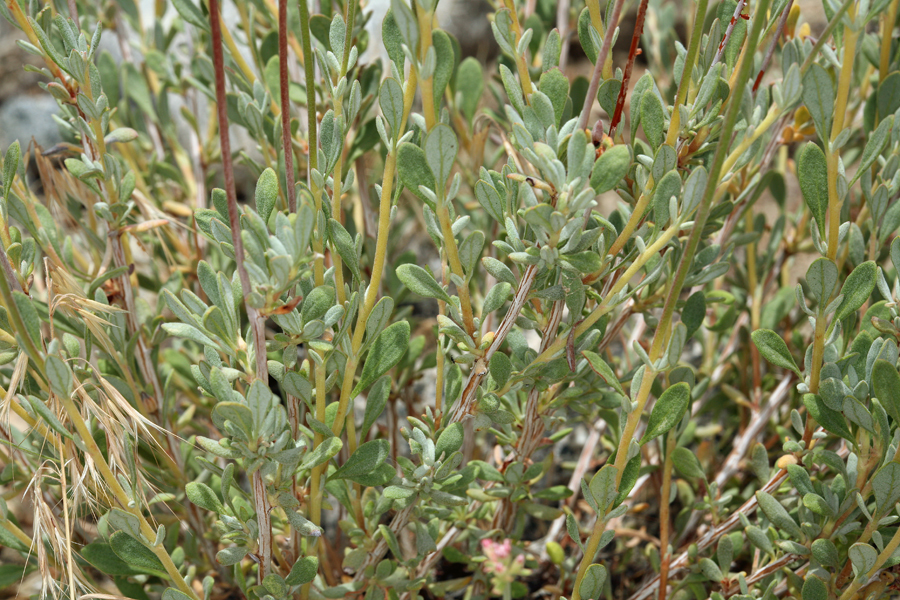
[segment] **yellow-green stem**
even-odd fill
[[[524,94],[526,103],[530,103],[530,97],[533,92],[533,88],[527,64],[524,56],[520,56],[516,53],[515,59],[520,80]],[[510,12],[512,20],[512,26],[515,36],[515,44],[517,48],[522,35],[522,30],[516,10],[514,0],[503,0],[503,4]]]
[[[318,527],[321,523],[322,495],[321,479],[324,472],[325,465],[319,465],[313,469],[311,477],[309,503],[309,520]],[[317,364],[311,360],[314,369],[316,405],[316,419],[323,423],[326,419],[326,396],[325,392],[326,378],[326,358],[321,356],[321,364]],[[307,549],[307,555],[315,555],[318,549],[317,538],[313,538]],[[324,439],[321,433],[315,432],[312,450],[317,449]],[[310,584],[305,584],[301,590],[301,596],[304,600],[309,597]]]
[[[890,67],[891,50],[893,38],[893,32],[897,17],[900,0],[892,0],[888,12],[882,15],[881,43],[881,47],[879,67],[879,84],[888,75]]]
[[[394,180],[397,165],[396,148],[392,148],[385,161],[383,185],[380,200],[378,229],[375,254],[372,270],[372,278],[367,289],[364,301],[359,312],[351,343],[351,357],[345,367],[338,409],[332,431],[338,435],[343,427],[347,412],[353,380],[358,362],[358,354],[362,346],[367,320],[377,300],[385,265],[390,225],[390,217]],[[417,83],[415,70],[411,70],[404,93],[404,110],[398,132],[394,137],[399,138],[404,129],[414,100]]]
[[[837,184],[839,160],[839,151],[834,148],[834,142],[843,130],[847,109],[853,67],[855,60],[855,53],[859,32],[855,27],[847,26],[844,30],[844,49],[834,108],[834,114],[830,142],[827,147],[828,195],[829,196],[828,213],[829,228],[828,233],[828,258],[835,260],[837,256],[838,239],[840,222],[841,200],[838,196]],[[848,10],[848,18],[852,22],[856,19],[856,5],[851,5]]]
[[[597,520],[593,528],[592,533],[585,547],[584,553],[575,580],[571,600],[581,600],[580,590],[581,583],[597,552],[603,532],[605,528],[605,522],[603,518],[598,515]]]

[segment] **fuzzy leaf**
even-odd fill
[[[397,364],[406,352],[409,345],[410,326],[408,321],[400,321],[389,326],[378,335],[367,355],[359,381],[351,395],[356,396],[363,390],[367,388],[390,369]]]
[[[590,183],[596,194],[600,194],[614,189],[626,176],[630,168],[632,160],[631,149],[626,145],[620,144],[608,149],[596,160],[592,169]]]
[[[878,267],[874,261],[867,261],[857,266],[846,279],[840,293],[843,295],[843,299],[837,309],[835,315],[835,320],[842,320],[857,310],[868,300],[876,285]]]
[[[344,464],[331,475],[329,479],[348,479],[355,481],[362,476],[370,474],[380,467],[389,455],[390,447],[389,442],[385,439],[377,439],[360,445]]]
[[[808,142],[800,152],[797,158],[797,173],[800,187],[805,202],[816,222],[821,238],[825,237],[825,226],[828,207],[828,189],[827,168],[825,155],[819,146],[812,142]]]
[[[872,378],[873,394],[881,403],[886,411],[896,423],[900,423],[900,373],[895,366],[886,360],[879,359],[874,362],[872,370]]]
[[[110,536],[110,546],[118,557],[132,568],[146,574],[166,578],[167,574],[164,566],[154,553],[140,542],[123,531],[117,531]]]
[[[773,331],[764,329],[760,329],[751,334],[752,341],[757,347],[759,351],[765,359],[774,365],[791,370],[802,378],[802,374],[793,359],[783,339]]]
[[[638,443],[642,445],[655,438],[666,433],[679,423],[690,405],[691,397],[690,386],[685,382],[681,382],[666,389],[656,402],[651,412],[646,432]]]
[[[409,263],[397,267],[396,272],[398,278],[413,292],[421,296],[433,298],[447,302],[451,302],[450,297],[437,282],[429,271],[417,265]]]
[[[801,529],[783,506],[771,495],[763,491],[758,491],[756,494],[757,500],[761,509],[767,518],[777,527],[784,530],[791,536],[796,539],[801,539],[804,537]]]

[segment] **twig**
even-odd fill
[[[638,46],[643,30],[648,0],[641,0],[638,10],[628,58],[616,104],[614,114],[610,122],[609,131],[609,136],[615,138],[615,131],[621,119],[624,107],[627,89],[635,60],[638,53]]]
[[[775,34],[772,39],[766,54],[764,58],[759,72],[754,83],[752,90],[755,93],[759,87],[763,77],[774,53],[775,48],[784,30],[786,22],[793,4],[793,0],[789,0],[785,7],[778,24]]]
[[[288,36],[287,29],[287,8],[288,0],[279,0],[278,9],[279,71],[282,132],[284,153],[286,184],[286,194],[289,212],[295,213],[297,209],[295,192],[292,141],[290,125],[290,113],[287,41]]]
[[[742,18],[742,14],[745,4],[745,0],[738,0],[734,13],[732,16],[722,40],[719,45],[717,52],[710,66],[710,71],[721,59],[725,48],[728,43],[733,32],[738,18]]]
[[[569,38],[569,22],[570,0],[559,0],[557,6],[556,20],[561,42],[561,49],[559,61],[559,67],[562,72],[565,72],[567,62],[570,43]]]
[[[594,101],[597,95],[602,74],[603,67],[611,51],[612,41],[619,23],[620,17],[625,0],[616,0],[610,21],[607,24],[602,46],[600,50],[589,87],[577,126],[578,129],[585,129],[587,124]]]
[[[499,349],[515,322],[524,306],[532,285],[537,274],[537,266],[531,265],[525,271],[516,290],[511,306],[497,330],[493,341],[482,358],[477,361],[471,370],[460,399],[453,407],[449,422],[458,422],[471,412],[472,404],[477,389],[487,372],[487,367],[494,353]]]
[[[254,340],[256,365],[255,377],[264,383],[268,384],[268,376],[264,329],[264,322],[255,308],[251,306],[248,299],[251,292],[249,276],[244,264],[244,249],[241,237],[239,210],[237,204],[229,135],[225,85],[225,73],[221,38],[222,38],[218,0],[210,0],[209,4],[217,111],[222,159],[230,225],[235,254],[235,261],[245,299],[245,304]],[[253,479],[254,497],[259,528],[260,570],[260,579],[265,578],[271,571],[271,558],[272,546],[268,496],[260,471],[255,471]]]

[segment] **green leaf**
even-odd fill
[[[189,500],[194,504],[206,510],[220,514],[224,513],[225,509],[213,490],[204,483],[203,482],[189,482],[186,486],[186,494]]]
[[[23,293],[18,291],[12,291],[13,299],[25,325],[26,332],[15,332],[21,336],[27,335],[33,343],[40,346],[41,335],[40,333],[41,321],[35,308],[32,299]]]
[[[301,307],[301,318],[303,323],[306,324],[313,320],[319,319],[324,316],[331,307],[334,306],[335,298],[335,291],[333,287],[325,285],[314,288],[305,298]]]
[[[181,337],[195,342],[204,346],[216,347],[217,345],[211,338],[194,326],[183,323],[166,323],[162,325],[162,329],[170,335],[176,337]]]
[[[501,307],[510,296],[513,290],[513,286],[509,282],[502,281],[492,287],[485,297],[482,308],[482,318]]]
[[[381,86],[379,93],[379,102],[383,115],[390,127],[390,134],[394,140],[399,140],[403,133],[399,131],[404,110],[403,93],[401,86],[395,79],[389,77],[384,80]]]
[[[232,566],[241,562],[245,556],[249,553],[249,548],[237,546],[221,549],[216,555],[216,561],[220,564],[226,566]]]
[[[593,42],[590,31],[593,28],[595,36],[600,34],[592,26],[589,10],[586,6],[579,15],[577,26],[580,45],[588,59],[592,64],[596,64],[598,57],[598,51]]]
[[[424,143],[424,148],[426,161],[438,187],[437,191],[440,195],[449,177],[458,152],[458,141],[456,135],[451,128],[443,123],[439,123],[428,134]]]
[[[453,43],[447,33],[439,29],[435,29],[432,33],[432,47],[434,48],[436,60],[435,69],[432,78],[433,92],[433,96],[435,104],[435,112],[439,115],[441,108],[441,104],[447,85],[449,84],[456,66],[456,56],[453,47]]]
[[[820,257],[813,262],[808,269],[806,275],[806,279],[812,294],[823,310],[831,298],[837,284],[838,275],[838,271],[837,267],[833,261],[824,257]]]
[[[39,398],[28,394],[27,399],[34,412],[38,415],[55,431],[61,435],[69,439],[74,439],[71,433],[65,427],[52,410]]]
[[[626,176],[631,166],[632,160],[632,155],[630,147],[622,143],[604,151],[595,162],[591,172],[590,185],[598,195],[613,190]]]
[[[835,320],[842,320],[857,310],[868,300],[876,285],[878,267],[874,261],[867,261],[857,266],[846,279],[841,289],[842,300],[835,313]]]
[[[567,77],[557,68],[553,68],[541,74],[538,87],[540,92],[546,95],[550,100],[553,107],[555,122],[559,126],[568,98],[569,88],[569,82]]]
[[[900,499],[900,464],[892,461],[888,463],[876,472],[871,481],[877,505],[881,514],[886,514],[892,510],[894,506]]]
[[[332,437],[324,440],[320,445],[306,455],[297,469],[301,471],[313,468],[322,464],[329,460],[339,452],[343,445],[342,439],[336,437]]]
[[[865,173],[872,165],[881,153],[889,140],[894,123],[894,118],[892,113],[882,120],[875,131],[870,135],[862,154],[862,157],[856,174],[853,178],[854,182]],[[900,78],[900,73],[894,73],[899,80]]]
[[[819,137],[824,140],[831,138],[832,118],[834,110],[834,100],[835,96],[833,82],[827,71],[819,63],[813,63],[803,78],[803,90],[802,99],[814,121]]]
[[[167,578],[167,573],[164,566],[154,553],[140,542],[123,531],[117,531],[110,536],[110,546],[117,556],[132,568],[142,573]]]
[[[879,120],[883,123],[889,116],[893,115],[900,106],[900,72],[894,71],[887,75],[879,85],[876,100]]]
[[[467,57],[459,66],[456,77],[456,85],[460,108],[467,121],[471,123],[474,117],[484,90],[484,78],[483,69],[479,61],[473,57]]]
[[[356,250],[356,246],[353,239],[343,226],[336,219],[328,219],[330,237],[344,263],[350,270],[356,280],[360,280],[361,276],[359,266],[359,261]]]
[[[191,0],[173,0],[173,4],[176,10],[182,18],[186,22],[205,31],[209,31],[209,24],[207,18],[198,6]]]
[[[677,170],[673,170],[667,172],[657,184],[654,193],[653,197],[654,217],[658,225],[663,225],[667,223],[671,216],[669,213],[669,204],[670,198],[674,196],[676,199],[681,195],[682,187],[681,177]]]
[[[666,433],[681,421],[691,402],[690,386],[685,382],[681,382],[666,389],[656,402],[651,412],[646,432],[638,443],[642,445],[655,438]]]
[[[15,140],[9,147],[6,152],[3,164],[3,190],[10,190],[14,178],[17,172],[21,154],[19,141]]]
[[[268,223],[270,216],[278,198],[279,187],[278,184],[278,177],[273,169],[267,168],[261,174],[257,182],[255,193],[255,199],[256,209],[264,223]]]
[[[831,540],[823,539],[818,539],[813,542],[811,546],[811,552],[814,558],[821,564],[826,567],[830,567],[835,570],[840,567],[839,555],[836,546]]]
[[[360,477],[372,473],[381,466],[388,457],[390,450],[390,443],[385,439],[376,439],[360,445],[344,464],[331,475],[329,479],[349,479],[354,482]]]
[[[608,463],[598,471],[592,478],[589,485],[590,492],[597,505],[597,511],[599,515],[604,515],[616,498],[617,494],[617,488],[616,479],[617,471],[614,465]]]
[[[673,452],[672,458],[674,467],[682,476],[690,478],[704,478],[705,474],[695,454],[686,448],[682,447],[677,447]]]
[[[813,142],[808,142],[800,152],[797,158],[797,172],[800,188],[806,204],[815,220],[821,237],[825,238],[825,232],[826,216],[828,208],[828,190],[827,167],[825,155],[821,148]]]
[[[803,395],[803,402],[812,417],[828,431],[850,441],[854,441],[854,437],[849,428],[843,415],[839,412],[828,407],[818,395],[810,394]]]
[[[895,366],[888,361],[883,359],[877,359],[874,363],[871,376],[873,390],[873,394],[881,403],[884,407],[886,412],[891,416],[895,423],[900,423],[900,373]]]
[[[502,387],[506,385],[512,370],[512,365],[508,356],[501,352],[495,352],[491,358],[489,365],[491,375],[498,387]]]
[[[664,139],[665,131],[665,110],[659,97],[651,90],[645,93],[641,101],[640,113],[641,123],[647,139],[654,151],[661,145]]]
[[[318,569],[318,557],[314,556],[306,556],[297,561],[292,567],[289,575],[285,578],[285,582],[289,585],[293,586],[304,585],[311,582],[315,579]]]
[[[410,326],[408,321],[399,321],[389,326],[378,335],[367,355],[359,381],[351,396],[356,396],[397,364],[406,352],[409,345]]]
[[[580,598],[595,600],[599,598],[603,590],[607,577],[607,572],[605,566],[598,564],[591,564],[586,571],[579,588]]]
[[[801,595],[802,600],[828,600],[829,597],[828,588],[825,582],[821,579],[813,575],[808,575],[803,583]]]
[[[769,520],[777,527],[785,531],[794,538],[799,540],[804,538],[803,532],[784,507],[771,495],[763,491],[758,491],[756,495],[758,503],[762,511]]]
[[[878,553],[872,546],[862,543],[856,543],[851,546],[848,552],[848,556],[851,562],[854,574],[857,578],[861,578],[867,575],[876,566]]]
[[[170,587],[163,592],[161,596],[161,600],[191,600],[191,597],[177,589]]]
[[[397,267],[396,272],[398,278],[412,291],[421,296],[433,298],[447,302],[451,302],[450,297],[437,282],[429,271],[415,264],[408,263]]]
[[[712,559],[706,558],[701,558],[698,565],[702,574],[707,577],[710,581],[716,582],[720,582],[725,578],[720,568]]]
[[[112,576],[126,576],[142,574],[141,570],[134,568],[129,564],[121,559],[113,550],[109,544],[101,542],[94,542],[85,546],[81,550],[81,556],[90,564],[103,573]]]
[[[439,437],[435,445],[435,457],[440,458],[443,454],[445,459],[460,449],[464,440],[464,435],[462,423],[457,422],[451,424],[446,427]]]
[[[599,355],[591,351],[584,350],[582,354],[588,362],[590,368],[621,395],[627,397],[625,392],[613,370]]]
[[[361,435],[365,435],[381,414],[385,408],[391,387],[391,381],[389,377],[385,376],[375,382],[367,394],[363,425],[359,431]]]
[[[757,347],[760,353],[765,359],[774,365],[791,370],[799,376],[797,377],[802,377],[802,374],[794,361],[786,344],[782,338],[773,331],[765,329],[760,329],[751,334],[752,341]]]
[[[682,310],[681,320],[685,325],[687,330],[686,339],[689,339],[697,330],[701,326],[706,315],[706,301],[704,293],[701,290],[691,295],[686,302]]]
[[[408,190],[426,203],[430,203],[427,197],[418,190],[420,186],[433,191],[437,191],[435,179],[428,164],[424,150],[409,142],[405,142],[398,147],[397,154],[397,167],[399,180]]]

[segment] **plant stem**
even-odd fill
[[[593,560],[597,553],[600,541],[605,528],[605,520],[598,515],[585,549],[573,586],[571,600],[581,600],[580,588],[584,577]]]
[[[834,142],[843,130],[846,113],[856,49],[859,31],[852,26],[846,26],[844,30],[843,40],[844,48],[837,92],[835,100],[833,121],[830,142],[826,147],[827,151],[828,194],[829,198],[828,213],[828,258],[836,261],[837,253],[842,199],[838,197],[837,185],[839,161],[839,151],[833,147]],[[851,5],[848,11],[848,16],[851,22],[856,18],[856,7]]]
[[[602,48],[601,47],[581,113],[577,125],[577,129],[586,129],[591,110],[597,95],[604,66],[608,56],[611,56],[611,51],[612,39],[619,22],[622,10],[625,0],[615,0],[612,16],[604,35]]]
[[[351,343],[351,355],[345,367],[338,409],[332,430],[337,436],[342,431],[347,414],[353,381],[359,361],[359,352],[363,343],[367,320],[377,300],[386,263],[387,247],[390,230],[390,217],[394,182],[397,166],[396,146],[385,158],[384,175],[380,200],[378,229],[375,255],[372,270],[372,278],[366,291],[365,298],[359,312]],[[404,130],[415,96],[417,81],[415,70],[411,70],[404,92],[404,109],[399,130]],[[399,131],[394,137],[395,141],[402,135]]]
[[[638,10],[627,62],[623,77],[614,112],[609,126],[610,136],[615,138],[615,131],[619,123],[623,112],[628,85],[637,53],[641,35],[642,35],[648,0],[641,0]]]
[[[711,166],[703,196],[694,218],[694,225],[669,288],[661,319],[654,335],[649,354],[651,361],[655,361],[661,356],[668,338],[676,306],[692,263],[717,191],[718,184],[727,158],[734,128],[741,109],[739,102],[731,102],[728,106],[716,151]],[[648,367],[644,372],[638,395],[633,401],[637,403],[637,408],[629,413],[624,435],[620,438],[616,459],[617,480],[621,479],[631,438],[646,404],[655,373]],[[748,35],[745,50],[747,59],[742,61],[731,94],[731,98],[741,98],[748,82],[753,62],[750,58],[756,50],[760,33],[771,0],[761,0],[756,10],[757,16]]]
[[[527,64],[524,56],[519,56],[517,51],[516,53],[515,60],[526,103],[530,103],[529,99],[533,91],[533,87]],[[514,0],[503,0],[504,6],[509,9],[512,21],[512,26],[515,36],[516,49],[522,36],[522,31],[515,5]]]
[[[659,593],[658,600],[665,600],[667,595],[668,575],[671,557],[669,549],[670,511],[670,503],[673,461],[672,455],[675,448],[675,430],[671,429],[666,437],[665,459],[663,469],[663,481],[660,492],[660,548],[661,556]]]
[[[315,69],[315,61],[311,43],[310,16],[306,1],[300,1],[299,8],[307,100],[308,155],[307,174],[307,183],[312,194],[317,215],[322,209],[322,204],[320,192],[311,175],[312,171],[317,169],[318,159],[317,119]],[[324,233],[317,231],[313,239],[314,261],[314,279],[317,287],[323,285],[324,273],[323,259],[324,247],[323,239]]]
[[[888,12],[882,15],[881,44],[881,48],[879,66],[879,83],[882,82],[889,72],[893,37],[893,31],[896,23],[898,11],[898,7],[900,7],[900,0],[892,0]]]
[[[285,167],[287,204],[290,213],[295,213],[297,210],[294,179],[294,170],[291,129],[290,124],[290,111],[287,45],[288,45],[287,20],[287,8],[288,0],[279,0],[278,9],[279,72],[281,111],[282,137]]]
[[[325,467],[324,463],[313,468],[311,476],[309,499],[309,520],[318,527],[321,523],[321,516],[323,493],[321,482]],[[320,357],[321,365],[310,359],[315,371],[315,393],[316,419],[323,423],[326,419],[326,396],[325,392],[326,378],[326,357]],[[318,538],[314,538],[307,549],[307,554],[313,556],[317,553]],[[315,432],[312,449],[316,449],[322,442],[324,438],[321,433]],[[305,584],[301,590],[301,597],[305,600],[309,597],[310,584]]]

